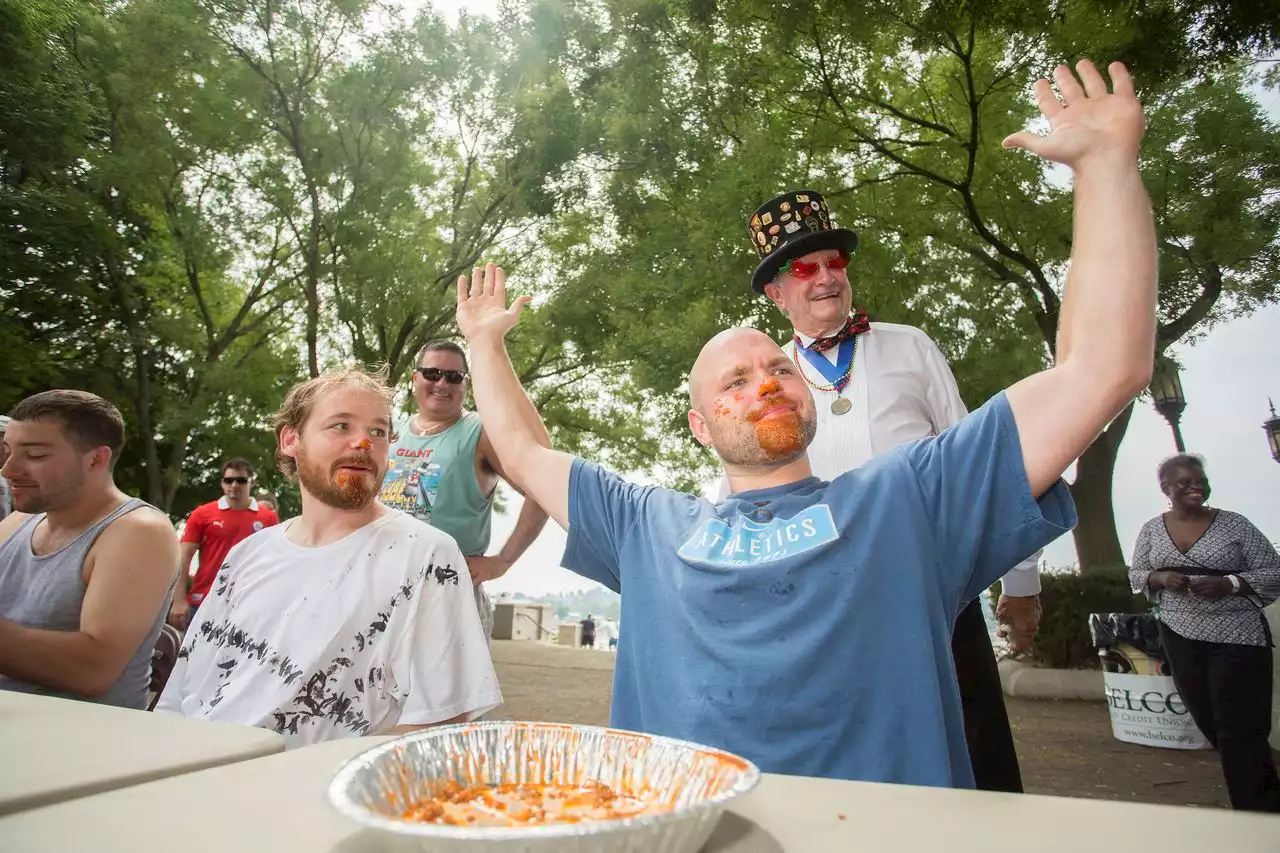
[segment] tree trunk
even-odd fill
[[[154,504],[169,515],[178,489],[182,482],[182,467],[189,447],[191,431],[188,427],[182,430],[182,434],[177,436],[174,444],[169,453],[163,477],[164,493],[163,504]]]
[[[146,477],[146,501],[159,509],[166,509],[166,501],[151,409],[152,405],[150,382],[150,361],[141,345],[136,343],[132,346],[136,373],[136,393],[134,403],[134,408],[137,419],[139,437],[143,447],[143,455]]]
[[[320,266],[319,252],[320,232],[319,200],[313,187],[311,193],[312,215],[306,250],[306,277],[305,282],[306,314],[305,333],[307,352],[308,371],[311,378],[319,377],[320,373],[318,354],[318,337],[320,321],[320,301],[319,288]]]
[[[1078,511],[1079,522],[1073,533],[1081,572],[1085,573],[1101,567],[1125,565],[1124,557],[1115,524],[1112,492],[1114,468],[1117,454],[1132,414],[1134,403],[1130,403],[1078,460],[1075,479],[1069,487]]]

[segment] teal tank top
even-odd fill
[[[490,543],[493,496],[482,493],[475,472],[475,458],[482,427],[479,413],[468,412],[455,424],[438,434],[426,436],[415,435],[410,429],[411,416],[399,418],[396,423],[397,441],[391,446],[389,467],[379,496],[383,504],[406,512],[451,535],[465,556],[483,555]]]

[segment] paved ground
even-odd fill
[[[1209,751],[1186,752],[1125,744],[1112,739],[1107,711],[1104,703],[1010,699],[1008,704],[1027,790],[1034,793],[1180,805],[1226,807],[1227,803],[1215,752]],[[496,719],[548,720],[607,725],[614,656],[607,652],[565,648],[530,642],[493,641],[493,652],[506,703],[490,716]]]

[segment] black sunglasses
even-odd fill
[[[457,385],[462,383],[467,374],[463,371],[447,370],[431,367],[419,367],[416,371],[427,381],[437,381],[443,378],[450,384]]]
[[[235,476],[229,477],[225,476],[221,479],[223,483],[228,485],[233,484],[247,484],[251,478],[242,476]]]

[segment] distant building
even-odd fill
[[[549,604],[543,604],[524,601],[498,601],[495,605],[492,638],[502,640],[539,640],[549,638],[556,633],[554,608]]]

